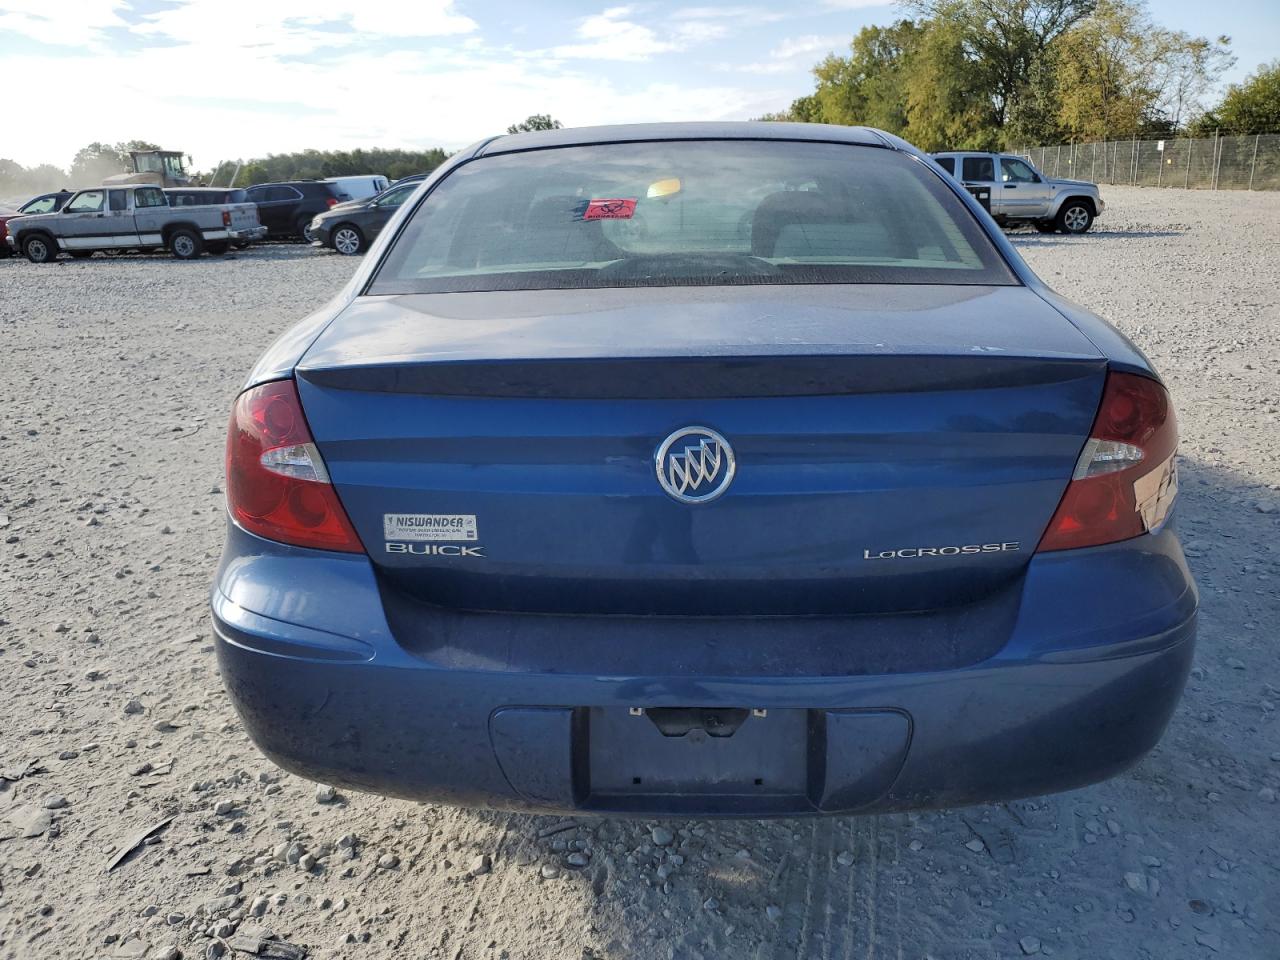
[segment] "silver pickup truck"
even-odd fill
[[[52,262],[63,251],[77,258],[90,257],[95,250],[130,249],[168,249],[175,257],[191,260],[207,250],[213,253],[224,252],[231,243],[261,239],[266,234],[253,203],[237,203],[203,206],[171,207],[162,188],[144,184],[95,187],[77,192],[56,212],[9,219],[7,243],[34,263]]]

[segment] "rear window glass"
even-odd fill
[[[935,158],[935,162],[950,174],[954,175],[955,169],[955,159],[950,157],[944,157],[940,158]]]
[[[458,167],[417,207],[368,288],[374,294],[635,286],[845,283],[1014,284],[1016,280],[972,215],[936,173],[906,154],[875,147],[783,141],[682,141],[556,148],[484,158]]]

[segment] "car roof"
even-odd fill
[[[475,157],[554,147],[664,140],[759,140],[832,142],[881,147],[895,147],[888,135],[872,128],[817,124],[758,121],[651,123],[570,128],[514,134],[494,138],[478,148]]]

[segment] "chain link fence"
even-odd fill
[[[1203,139],[1129,140],[1028,147],[1019,150],[1048,176],[1086,180],[1098,183],[1195,189],[1280,190],[1280,134],[1245,136],[1226,136]]]

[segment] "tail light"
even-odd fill
[[[334,197],[330,197],[326,199],[327,207],[331,208],[338,204],[339,200]]]
[[[224,209],[222,212],[222,223],[224,227],[230,227],[232,218],[230,211]]]
[[[1178,440],[1176,422],[1167,391],[1157,382],[1141,375],[1109,373],[1095,422],[1066,490],[1038,549],[1050,551],[1098,545],[1129,539],[1155,529],[1164,521],[1177,494],[1177,482],[1174,458]]]
[[[227,502],[232,518],[247,531],[265,538],[299,546],[347,552],[364,552],[363,546],[337,496],[305,420],[293,380],[266,383],[240,394],[233,408],[226,449]]]

